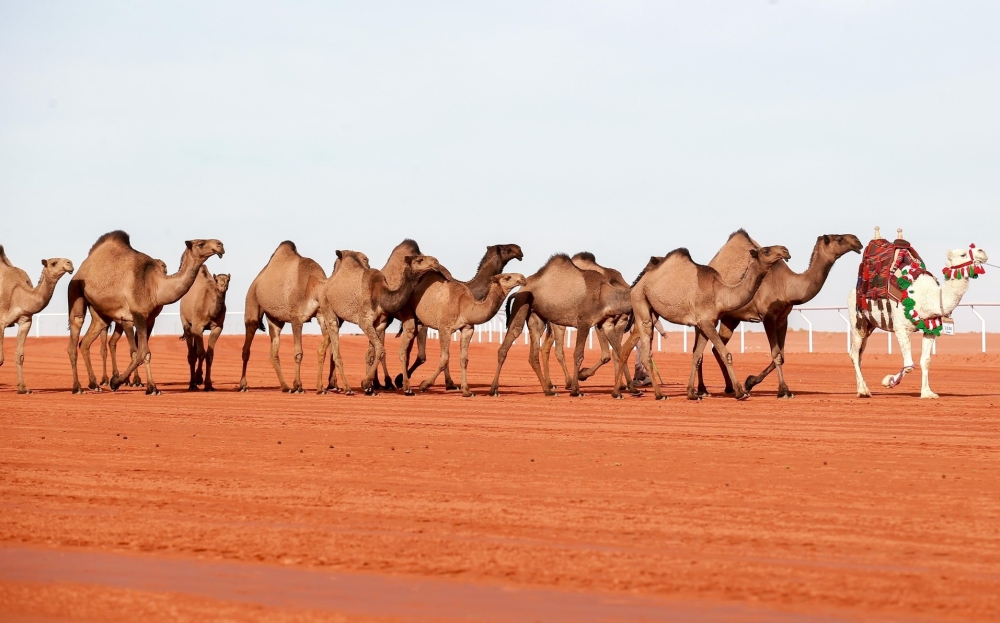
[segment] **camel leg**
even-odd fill
[[[199,388],[196,379],[196,369],[198,362],[198,349],[195,341],[196,337],[189,328],[185,333],[184,337],[187,349],[187,359],[189,366],[189,384],[188,391],[195,391]]]
[[[280,342],[280,333],[285,323],[276,321],[268,317],[265,320],[268,330],[271,342],[270,354],[269,356],[278,378],[280,386],[282,392],[288,392],[290,389],[286,382],[281,368],[279,352]]]
[[[461,351],[460,355],[461,377],[461,389],[463,397],[474,397],[475,395],[469,388],[467,376],[467,370],[469,355],[469,347],[474,334],[474,327],[467,326],[462,329],[461,336]]]
[[[748,392],[754,387],[762,382],[774,370],[778,370],[779,381],[778,398],[789,398],[793,397],[785,384],[780,366],[783,362],[782,341],[783,335],[779,319],[768,316],[763,319],[763,324],[770,348],[771,361],[768,365],[760,374],[747,376],[743,386]],[[786,322],[783,329],[788,330]]]
[[[739,325],[740,321],[730,318],[723,318],[720,323],[718,330],[719,335],[723,342],[726,346]],[[727,374],[726,363],[718,351],[713,349],[712,353],[718,365],[723,377],[725,385],[724,393],[728,396],[734,395],[734,388]],[[703,355],[698,364],[698,392],[701,397],[710,397],[711,395],[705,386],[703,374],[703,361]]]
[[[460,389],[459,385],[455,384],[455,383],[450,373],[450,359],[445,366],[443,371],[445,380],[445,389],[448,391],[456,391]],[[448,337],[451,338],[451,335]]]
[[[100,335],[100,353],[102,361],[102,377],[100,383],[101,387],[108,385],[110,378],[107,373],[108,343],[108,338],[107,329]]]
[[[87,332],[82,339],[80,348],[83,354],[84,362],[88,373],[89,381],[88,388],[95,391],[100,391],[100,386],[98,385],[91,358],[90,348],[93,342],[99,337],[100,333],[106,330],[106,323],[96,314],[91,310],[91,317],[92,320]]]
[[[542,343],[540,349],[540,363],[543,371],[543,375],[550,388],[555,389],[554,385],[551,381],[551,377],[549,365],[550,355],[554,341],[553,336],[555,325],[549,324],[544,333]]]
[[[935,399],[939,397],[936,393],[932,391],[929,385],[929,369],[934,345],[936,338],[934,335],[925,334],[922,339],[922,350],[920,363],[921,369],[921,398],[930,399]]]
[[[701,377],[701,369],[703,362],[703,355],[708,341],[707,337],[698,327],[694,327],[695,331],[695,335],[694,346],[692,352],[692,366],[687,389],[687,398],[690,400],[700,400],[707,394],[702,394],[695,386],[696,377]]]
[[[72,393],[81,394],[83,390],[79,381],[78,372],[78,360],[79,338],[83,323],[86,310],[86,303],[82,291],[82,285],[75,281],[71,281],[68,290],[68,321],[70,333],[67,352],[71,363],[73,378]],[[2,357],[2,350],[0,350],[0,357]],[[0,338],[0,344],[2,344],[2,338]]]
[[[882,383],[885,388],[893,388],[901,382],[904,376],[914,369],[914,363],[912,358],[911,335],[910,326],[903,326],[903,323],[895,323],[896,327],[894,331],[903,360],[903,367],[897,374],[884,376]]]
[[[378,332],[375,327],[364,319],[361,319],[359,326],[368,338],[370,343],[373,348],[369,350],[370,355],[367,361],[367,366],[365,378],[362,382],[362,388],[367,396],[375,394],[374,381],[377,375],[379,363],[385,356],[384,347],[379,337]]]
[[[214,358],[215,345],[222,331],[222,327],[218,325],[213,324],[210,330],[207,349],[199,351],[199,359],[204,361],[205,370],[204,379],[204,391],[208,392],[215,391],[211,378],[211,371]]]
[[[421,392],[425,392],[429,387],[433,385],[439,375],[449,363],[450,355],[450,344],[453,331],[449,328],[439,327],[440,355],[439,364],[433,373],[420,384],[419,388]]]
[[[17,345],[15,353],[15,361],[17,373],[18,388],[17,394],[31,394],[24,383],[23,372],[24,348],[25,340],[31,327],[32,321],[31,316],[21,317],[18,323]],[[0,343],[0,352],[2,352],[2,343]]]
[[[410,386],[410,372],[408,366],[409,356],[418,330],[415,319],[409,319],[402,322],[401,344],[399,350],[399,357],[401,365],[401,372],[397,377],[397,383],[403,391],[405,395],[410,396],[415,395]]]
[[[135,331],[138,344],[138,358],[144,363],[147,376],[146,395],[160,395],[160,390],[156,387],[151,370],[151,353],[148,342],[151,331],[151,327],[147,327],[147,318],[140,316],[136,320],[136,324]]]
[[[737,378],[735,371],[732,366],[732,357],[715,328],[714,323],[705,323],[699,327],[705,335],[712,343],[714,347],[724,359],[726,366],[726,372],[733,385],[735,398],[740,401],[750,396],[746,392]]]
[[[583,381],[591,377],[596,373],[598,369],[611,360],[611,353],[609,337],[607,333],[608,329],[602,325],[596,328],[598,340],[601,350],[601,355],[599,361],[594,364],[590,367],[580,372],[578,376],[579,381]],[[577,341],[581,341],[581,334],[578,333]]]
[[[353,395],[354,393],[348,382],[340,351],[339,336],[339,327],[340,329],[339,318],[335,318],[327,320],[327,330],[330,344],[331,356],[334,361],[332,368],[340,372],[343,383],[345,395]]]
[[[301,381],[301,363],[303,358],[302,341],[302,323],[298,321],[292,321],[293,349],[295,365],[295,372],[294,381],[290,393],[293,394],[300,394],[305,393]]]
[[[407,378],[412,378],[414,371],[426,361],[426,350],[427,330],[426,326],[418,323],[415,330],[416,332],[417,356],[412,365],[408,364],[407,373]],[[397,388],[402,387],[403,379],[402,373],[396,377],[396,384]],[[406,356],[406,361],[409,362],[409,356],[412,351],[412,337],[411,344],[407,347]]]
[[[854,365],[856,373],[857,396],[860,398],[871,398],[871,393],[865,381],[861,368],[862,358],[868,339],[872,332],[872,328],[865,323],[863,332],[856,327],[856,320],[853,315],[850,317],[851,323],[851,331],[850,356]],[[853,312],[853,308],[849,311]]]
[[[248,364],[250,356],[252,343],[259,325],[259,321],[245,322],[245,340],[242,352],[242,372],[240,381],[238,387],[238,391],[245,392],[249,389],[246,376]]]
[[[383,389],[386,391],[393,391],[396,389],[393,381],[388,372],[387,365],[387,357],[383,355],[381,362],[381,368],[383,372]],[[381,323],[376,329],[379,336],[380,343],[383,345],[383,352],[385,345],[385,337],[389,323]],[[377,371],[373,378],[374,383],[376,390],[378,385],[378,376]]]
[[[549,386],[542,373],[539,358],[539,338],[544,329],[544,322],[539,316],[532,314],[527,321],[529,333],[529,350],[528,361],[535,373],[546,396],[553,396],[557,395]]]
[[[501,370],[510,348],[516,339],[520,336],[526,319],[530,311],[530,305],[516,295],[512,307],[512,315],[508,325],[508,330],[501,345],[498,350],[498,363],[494,378],[489,393],[490,396],[499,396],[498,386]]]
[[[633,330],[636,340],[630,339],[631,349],[638,343],[638,360],[643,361],[648,374],[653,374],[654,370],[652,358],[652,341],[653,323],[648,311],[642,316],[636,315]],[[660,384],[654,381],[652,386],[656,400],[666,400],[669,398],[663,394]],[[629,390],[634,396],[636,393],[634,384],[630,384]],[[627,365],[627,354],[621,365]],[[623,351],[627,353],[631,351]]]
[[[778,319],[776,323],[776,332],[778,355],[773,360],[778,375],[779,385],[778,398],[790,398],[794,397],[787,385],[783,373],[785,342],[788,324],[787,314],[783,317]],[[767,373],[762,373],[764,377]]]
[[[572,388],[570,392],[570,397],[581,397],[585,395],[579,390],[580,376],[580,368],[583,363],[585,344],[585,340],[579,338],[580,335],[586,335],[591,327],[588,326],[576,327],[578,339],[576,341],[574,349],[573,364]]]
[[[196,365],[194,378],[196,385],[201,385],[205,382],[204,367],[206,356],[206,349],[204,345],[203,334],[205,327],[201,327],[203,329],[196,334],[199,339],[195,342],[196,348]]]

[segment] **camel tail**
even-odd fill
[[[514,298],[514,295],[510,295],[506,301],[505,306],[505,315],[506,329],[509,330],[511,322],[511,309]]]
[[[633,327],[634,323],[634,312],[629,313],[627,322],[623,332],[628,332]]]

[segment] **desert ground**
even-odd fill
[[[786,376],[796,398],[778,401],[774,374],[741,403],[721,395],[721,377],[713,361],[707,368],[712,397],[696,403],[683,399],[689,362],[674,334],[655,357],[670,400],[610,399],[611,365],[584,384],[586,397],[542,396],[520,341],[506,362],[497,399],[485,395],[495,367],[497,343],[472,343],[470,374],[476,398],[464,399],[439,384],[424,395],[315,395],[317,337],[306,338],[303,370],[307,395],[281,394],[269,360],[267,336],[257,335],[250,364],[250,393],[237,393],[242,337],[222,336],[216,357],[216,393],[188,392],[185,347],[175,336],[155,336],[150,344],[160,396],[145,396],[142,387],[73,396],[65,338],[29,338],[24,371],[33,395],[15,395],[14,338],[5,340],[6,363],[0,369],[0,616],[3,621],[689,621],[1000,620],[1000,355],[978,353],[978,334],[941,338],[930,376],[939,401],[919,401],[919,370],[892,391],[880,387],[881,377],[900,368],[899,354],[886,355],[884,333],[873,337],[865,364],[873,399],[857,400],[843,333],[816,335],[816,354],[804,353],[804,333],[790,335]],[[757,372],[767,363],[762,335],[747,333],[747,353],[733,356],[740,377]],[[343,339],[348,375],[358,386],[365,344],[359,336]],[[291,337],[285,333],[280,354],[287,376],[292,370]],[[438,345],[429,344],[429,362],[414,375],[421,381],[437,359]],[[389,370],[398,372],[397,341],[388,338]],[[458,374],[458,347],[453,343],[453,371]]]

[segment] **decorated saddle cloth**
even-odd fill
[[[863,317],[876,326],[888,330],[894,330],[890,301],[903,305],[906,315],[917,328],[928,333],[940,333],[941,318],[920,319],[914,310],[915,302],[911,296],[910,288],[918,276],[929,273],[919,255],[906,240],[875,239],[870,241],[864,251],[858,274],[856,302],[859,322]]]

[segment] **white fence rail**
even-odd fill
[[[37,338],[46,335],[68,335],[67,313],[42,313],[34,315],[32,331]],[[846,306],[803,306],[794,308],[799,318],[806,323],[808,332],[808,351],[813,353],[813,323],[807,314],[819,312],[836,312],[846,325],[846,348],[850,348],[850,329]],[[486,323],[476,326],[474,341],[481,343],[502,342],[506,329],[506,318],[502,309],[495,317]],[[179,312],[163,312],[157,319],[154,333],[161,335],[182,335]],[[972,312],[980,322],[981,348],[983,353],[987,352],[987,321],[976,308],[1000,308],[1000,302],[980,302],[976,303],[962,303],[958,307]],[[243,335],[243,310],[228,311],[225,333]],[[683,352],[689,351],[688,333],[691,327],[663,324],[682,334]],[[303,327],[303,334],[319,335],[320,331],[317,323],[313,322]],[[746,322],[739,325],[740,335],[740,353],[745,352],[745,338]],[[566,348],[572,347],[576,329],[566,328]],[[587,348],[592,350],[594,346],[594,332],[592,328],[587,337]],[[663,337],[656,332],[656,350],[661,352]],[[387,334],[395,335],[399,326],[397,321],[388,328]],[[887,333],[887,352],[892,353],[892,333]],[[428,338],[439,340],[438,332],[430,328]],[[523,331],[523,343],[528,344],[528,331]],[[344,333],[359,333],[355,328]],[[451,339],[458,340],[457,332]]]

